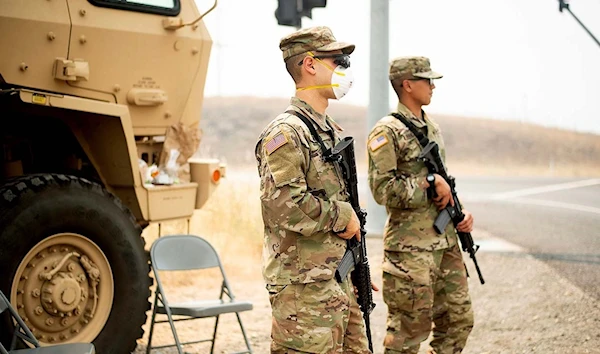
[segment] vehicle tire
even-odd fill
[[[93,341],[97,354],[111,354],[130,353],[135,350],[136,342],[143,334],[142,326],[146,320],[146,312],[150,307],[149,299],[151,283],[149,257],[145,250],[140,228],[132,214],[120,201],[101,186],[82,178],[57,174],[42,174],[20,177],[6,182],[0,190],[0,287],[37,337],[42,346],[64,343]],[[5,319],[0,325],[3,343],[8,343],[13,330],[12,324]]]

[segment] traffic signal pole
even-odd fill
[[[390,85],[388,77],[389,67],[389,0],[370,0],[370,44],[369,51],[370,55],[369,68],[369,99],[366,132],[370,131],[379,119],[389,114],[389,97]],[[369,189],[367,183],[363,184],[367,190],[367,211],[367,219],[366,226],[368,235],[379,237],[383,235],[383,229],[387,216],[385,207],[376,203]]]
[[[569,5],[568,0],[559,0],[559,11],[563,13],[563,9],[568,11],[573,17],[582,27],[592,38],[600,47],[600,42],[591,32],[578,18],[570,9]]]

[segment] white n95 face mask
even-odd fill
[[[354,79],[353,72],[350,68],[346,68],[342,66],[338,65],[333,71],[332,75],[331,84],[335,96],[337,100],[338,100],[345,96],[349,91],[352,86]]]
[[[331,86],[336,99],[338,100],[345,96],[349,91],[352,86],[354,79],[353,73],[349,66],[349,60],[346,58],[347,66],[337,65],[336,68],[333,68],[328,64],[322,61],[318,56],[314,56],[310,51],[309,55],[316,59],[316,61],[323,65],[332,71],[331,84],[326,85],[322,85],[310,86],[301,88],[297,88],[297,91],[301,91],[305,90],[326,88]]]

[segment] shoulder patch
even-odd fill
[[[388,143],[389,141],[385,135],[384,133],[380,133],[369,141],[369,147],[371,151],[375,151]]]
[[[275,136],[268,141],[264,145],[267,155],[269,155],[285,144],[289,142],[287,138],[282,131]]]

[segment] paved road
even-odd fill
[[[600,299],[600,179],[537,178],[461,177],[457,178],[457,191],[465,207],[473,213],[477,228],[487,231],[510,242],[525,248],[528,253],[545,262],[557,270],[563,276],[595,298]],[[514,257],[523,257],[523,253],[515,252]],[[497,249],[496,252],[514,252],[510,250]],[[483,240],[482,249],[486,246]]]
[[[530,254],[544,261],[573,283],[595,298],[600,299],[600,179],[559,179],[537,178],[512,178],[507,180],[498,178],[462,178],[460,193],[464,193],[464,202],[476,217],[477,226],[526,249]]]

